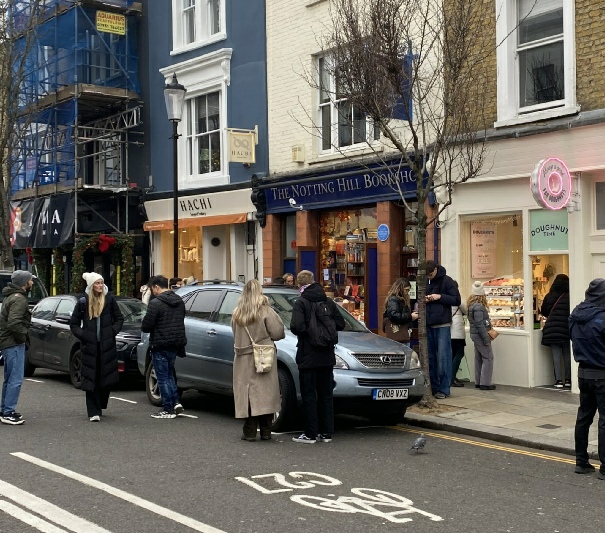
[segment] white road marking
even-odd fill
[[[70,513],[51,503],[8,483],[0,480],[0,495],[17,503],[22,506],[63,527],[75,533],[110,533],[109,531],[91,522]],[[57,528],[40,531],[61,532],[65,530],[63,530]]]
[[[59,528],[48,522],[4,500],[0,500],[0,510],[28,525],[44,533],[67,533],[67,531]]]
[[[134,404],[138,403],[135,401],[130,400],[122,398],[110,396],[110,399],[114,399],[120,401],[129,403]]]
[[[196,416],[182,413],[176,416],[180,417],[184,417],[196,419],[199,418]]]
[[[25,378],[26,382],[27,381],[38,383],[44,383],[43,381],[30,378]]]
[[[227,533],[216,528],[148,501],[127,492],[91,478],[21,452],[15,452],[10,454],[24,460],[41,467],[105,492],[154,513],[202,533]],[[93,533],[88,531],[85,533]]]

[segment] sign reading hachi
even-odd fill
[[[534,198],[539,205],[548,209],[557,210],[564,208],[569,202],[571,194],[571,188],[572,184],[571,175],[566,165],[559,158],[547,158],[538,162],[531,175],[531,188]]]

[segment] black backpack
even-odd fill
[[[321,301],[319,302],[309,302],[310,306],[310,311],[309,322],[307,328],[307,332],[310,343],[314,346],[321,348],[332,347],[338,343],[338,335],[335,322],[332,315],[332,311],[327,301]]]

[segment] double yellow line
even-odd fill
[[[417,434],[423,434],[427,437],[433,437],[471,445],[500,451],[558,462],[562,463],[575,465],[575,459],[567,459],[541,453],[528,451],[509,447],[472,440],[454,436],[446,435],[439,433],[435,433],[395,426],[387,426],[391,429],[399,431]]]

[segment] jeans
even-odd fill
[[[487,345],[484,344],[482,337],[478,334],[472,334],[471,339],[474,345],[475,359],[475,385],[484,386],[491,386],[492,384],[493,369],[494,357],[491,342]]]
[[[465,339],[451,339],[452,355],[452,382],[455,380],[462,360],[465,354]]]
[[[176,358],[176,352],[164,351],[152,351],[152,360],[155,371],[162,400],[163,407],[164,411],[173,412],[175,406],[179,401],[174,370],[174,366]]]
[[[440,327],[434,327],[428,326],[427,331],[428,348],[430,379],[433,393],[440,392],[449,397],[452,378],[452,358],[451,335],[450,326]]]
[[[599,411],[598,434],[598,454],[601,465],[601,471],[605,473],[605,379],[588,379],[580,377],[578,379],[580,391],[580,405],[578,409],[575,430],[575,442],[576,464],[580,466],[585,466],[589,461],[589,457],[587,452],[589,440],[589,430],[597,410]]]
[[[8,414],[15,412],[24,376],[25,352],[25,344],[18,345],[2,349],[4,360],[4,378],[1,401],[1,413]]]
[[[557,345],[551,345],[551,350],[553,358],[555,379],[557,381],[563,381],[562,370],[562,364],[564,361],[565,369],[565,381],[570,382],[571,380],[571,351],[569,341],[568,343]]]
[[[333,433],[334,425],[333,386],[333,367],[319,367],[313,368],[299,369],[299,378],[302,400],[302,406],[304,418],[304,431],[306,436],[311,439],[316,439],[318,433],[330,435]]]

